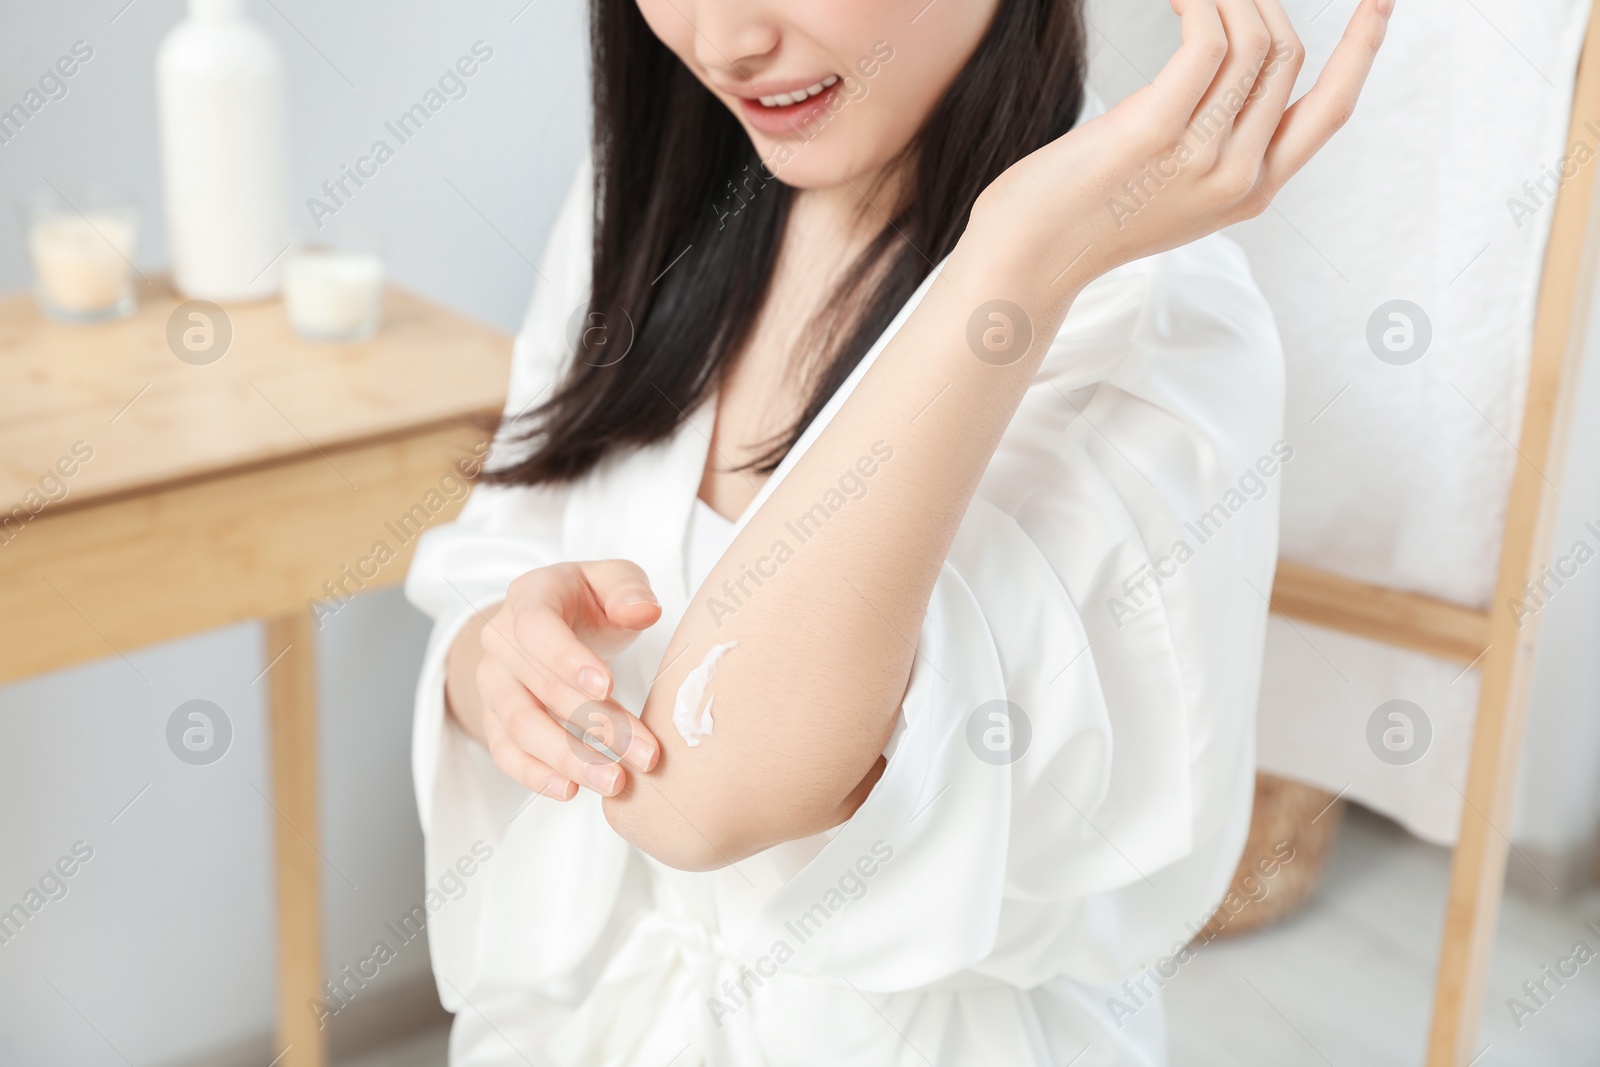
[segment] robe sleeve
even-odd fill
[[[1253,719],[1267,604],[1276,551],[1277,487],[1259,471],[1282,429],[1282,358],[1275,327],[1237,248],[1218,237],[1116,271],[1091,286],[1075,304],[987,469],[934,587],[884,774],[861,808],[765,908],[743,949],[754,957],[784,944],[796,972],[843,978],[864,989],[901,990],[939,983],[965,971],[1029,988],[1062,973],[1094,984],[1117,980],[1187,943],[1222,897],[1244,842],[1253,777]]]
[[[584,790],[569,804],[529,804],[534,796],[495,768],[485,749],[447,718],[444,703],[445,660],[449,647],[466,622],[503,599],[509,582],[528,570],[563,561],[566,489],[478,485],[454,522],[431,530],[421,539],[406,582],[406,597],[435,621],[420,675],[413,729],[413,776],[425,842],[427,931],[442,1002],[454,1013],[464,1009],[465,990],[476,989],[492,1000],[495,988],[570,1000],[575,976],[592,953],[610,916],[626,860],[626,845],[608,831],[596,796]],[[592,171],[587,163],[578,174],[557,219],[540,268],[541,278],[515,346],[506,412],[520,413],[547,399],[569,356],[568,320],[588,294]],[[491,465],[513,445],[497,440],[490,454]],[[562,856],[562,876],[550,876],[549,856]]]

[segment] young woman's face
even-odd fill
[[[788,185],[807,189],[826,188],[873,178],[906,146],[974,52],[1001,0],[728,0],[636,0],[650,28],[741,121],[766,167]]]

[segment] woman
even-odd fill
[[[1185,42],[1153,83],[1103,116],[1086,96],[1076,0],[771,0],[594,0],[595,154],[564,205],[516,351],[509,404],[486,487],[420,547],[407,590],[437,621],[419,689],[414,760],[431,880],[464,887],[430,916],[430,941],[457,1064],[1145,1064],[1165,1059],[1157,973],[1166,978],[1225,890],[1248,827],[1255,686],[1273,564],[1283,381],[1275,330],[1238,250],[1211,232],[1256,213],[1347,117],[1383,34],[1392,0],[1365,0],[1315,89],[1287,110],[1302,50],[1277,0],[1174,0]]]

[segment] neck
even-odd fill
[[[804,190],[796,197],[795,212],[804,218],[807,228],[825,229],[854,247],[869,241],[884,228],[898,207],[901,183],[886,170],[850,178],[836,185]]]

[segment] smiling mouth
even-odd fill
[[[847,82],[838,75],[829,75],[810,85],[783,93],[755,97],[739,96],[737,105],[746,123],[754,130],[767,137],[785,139],[804,136],[835,109],[835,97],[845,90]]]
[[[830,75],[808,87],[793,92],[760,97],[756,100],[763,108],[774,109],[788,107],[802,102],[821,93],[836,84],[839,80],[838,75]]]

